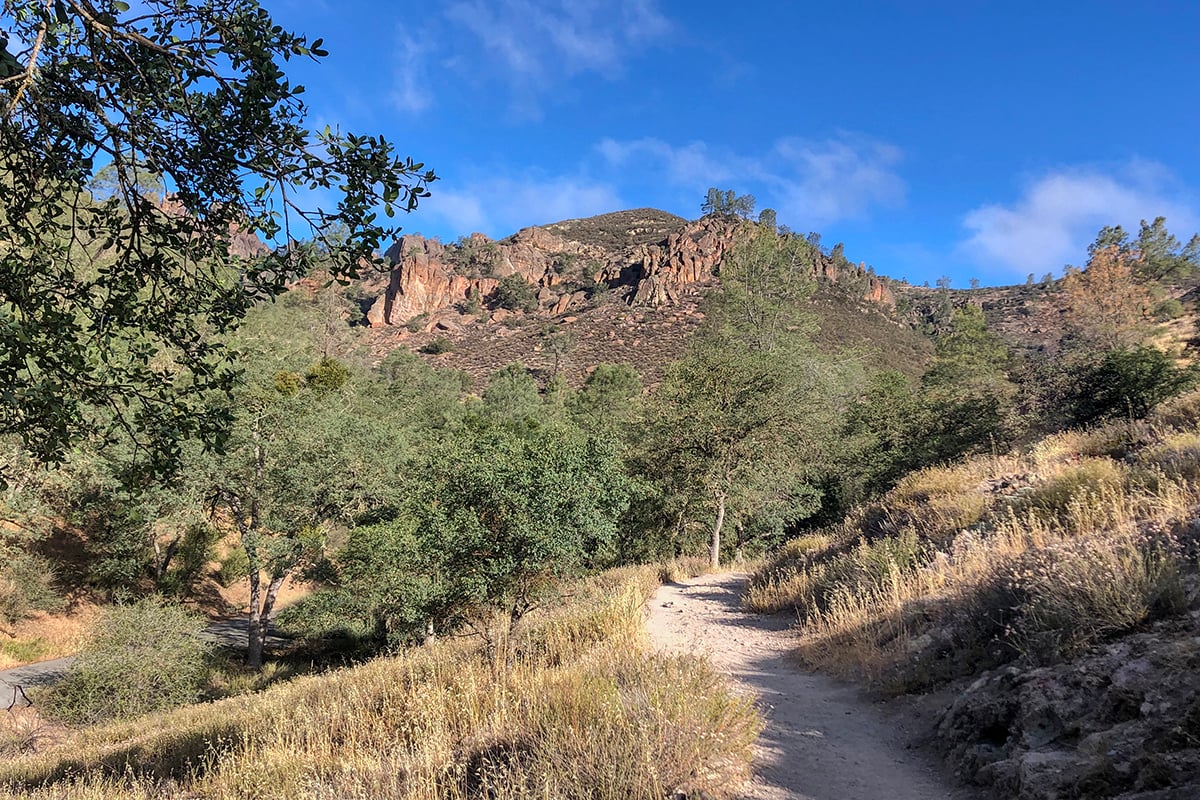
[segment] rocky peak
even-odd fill
[[[503,240],[495,241],[478,232],[450,246],[418,235],[406,235],[384,254],[393,266],[386,285],[371,302],[366,316],[371,327],[404,325],[419,317],[429,330],[450,317],[482,313],[503,280],[516,275],[532,287],[539,315],[558,316],[584,306],[597,291],[609,291],[631,306],[675,306],[684,297],[713,282],[719,266],[729,249],[748,233],[750,222],[712,215],[691,222],[649,208],[637,210],[526,228]],[[814,269],[816,278],[863,288],[862,299],[888,306],[895,304],[889,287],[862,267],[839,270],[829,259],[821,259]]]

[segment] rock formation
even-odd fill
[[[682,296],[712,282],[726,253],[746,233],[747,222],[710,215],[695,222],[679,220],[665,238],[655,243],[610,230],[608,238],[578,235],[586,220],[523,229],[505,240],[493,241],[478,232],[451,246],[416,235],[405,236],[384,255],[393,266],[388,281],[369,302],[367,321],[373,327],[405,325],[418,318],[430,329],[443,317],[474,312],[473,298],[488,306],[502,279],[515,274],[534,288],[540,315],[560,316],[582,306],[596,291],[612,291],[630,305],[659,307],[677,304]],[[825,257],[814,267],[815,277],[824,281],[864,287],[862,297],[869,302],[890,306],[896,301],[887,285],[861,266],[841,270]],[[662,221],[670,216],[657,213],[655,233],[667,230]],[[622,240],[635,242],[621,246],[601,246],[597,241],[613,242]]]

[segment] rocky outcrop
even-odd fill
[[[683,296],[713,281],[726,254],[748,230],[748,222],[712,216],[692,222],[682,221],[658,243],[646,243],[645,237],[602,236],[581,220],[524,229],[505,240],[493,241],[477,233],[451,246],[415,235],[405,236],[385,254],[393,266],[386,286],[370,301],[366,319],[372,327],[404,325],[424,314],[433,325],[436,317],[473,311],[472,297],[488,305],[502,279],[516,275],[533,287],[539,314],[558,317],[584,305],[597,290],[610,290],[630,305],[659,307],[677,304]],[[888,285],[861,267],[840,270],[827,259],[818,259],[813,277],[861,289],[864,301],[890,306],[895,302]],[[594,242],[634,240],[634,244],[613,249]],[[557,233],[587,230],[586,242]],[[593,221],[625,219],[620,214],[598,216]],[[654,218],[656,225],[665,225],[669,217]],[[649,210],[637,211],[643,218]]]
[[[1081,800],[1085,798],[1119,798],[1123,800],[1177,800],[1200,797],[1200,641],[1189,628],[1198,620],[1135,635],[1099,647],[1074,662],[1034,668],[1011,666],[989,672],[966,688],[941,717],[936,732],[963,778],[991,788],[997,796],[1027,800]]]
[[[681,231],[671,234],[662,246],[641,246],[637,252],[640,272],[632,298],[633,304],[657,306],[676,302],[682,292],[698,284],[710,281],[729,248],[737,242],[744,226],[715,217],[706,217],[696,222],[690,223]]]

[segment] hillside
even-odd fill
[[[681,355],[688,338],[702,319],[700,300],[705,291],[717,285],[720,263],[751,223],[712,215],[693,222],[653,209],[636,209],[528,228],[496,242],[476,234],[449,245],[415,236],[405,237],[388,252],[391,273],[366,279],[355,291],[370,327],[369,346],[378,359],[397,346],[420,352],[431,362],[468,372],[478,387],[497,368],[518,360],[545,380],[557,370],[576,386],[597,363],[630,363],[653,385],[666,365]],[[817,284],[809,305],[816,321],[815,342],[830,355],[850,348],[872,366],[896,368],[917,377],[933,353],[929,340],[895,315],[891,284],[859,266],[839,265],[817,250],[809,271]],[[528,287],[523,298],[502,297],[501,282]],[[551,347],[547,336],[554,334],[559,342]]]
[[[909,474],[888,494],[850,514],[843,523],[791,541],[752,581],[746,603],[758,611],[795,610],[800,620],[798,653],[809,666],[866,683],[891,696],[910,696],[929,710],[931,735],[961,777],[1005,797],[1039,800],[1086,798],[1157,800],[1195,797],[1200,790],[1200,647],[1194,628],[1200,613],[1200,572],[1197,555],[1200,393],[1170,400],[1144,422],[1119,422],[1051,436],[1020,452],[970,459]]]

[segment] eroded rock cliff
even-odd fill
[[[559,316],[584,306],[597,293],[612,293],[629,305],[658,307],[677,304],[684,295],[712,283],[727,252],[748,234],[749,222],[713,215],[691,222],[648,209],[528,228],[498,242],[476,233],[451,246],[416,235],[405,236],[385,254],[393,266],[387,281],[368,295],[367,322],[373,327],[404,325],[417,321],[418,327],[431,328],[456,315],[485,315],[496,306],[495,297],[501,281],[515,275],[531,287],[539,315]],[[814,277],[861,291],[862,299],[890,307],[895,302],[888,285],[861,266],[840,268],[823,256],[814,264]],[[492,313],[494,321],[506,314]]]

